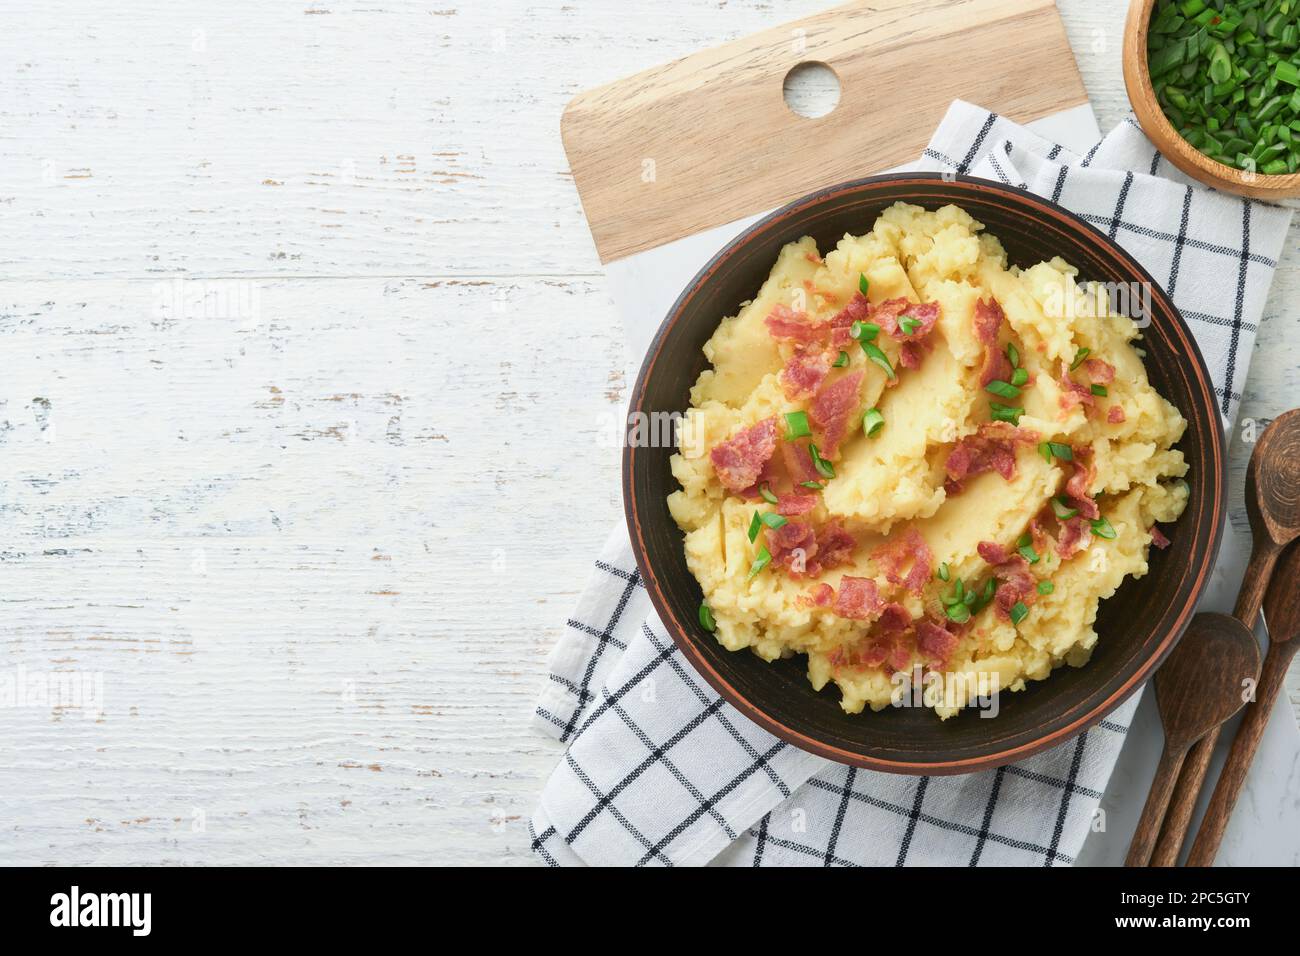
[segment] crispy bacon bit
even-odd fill
[[[1076,516],[1069,519],[1062,524],[1056,548],[1058,555],[1064,560],[1087,548],[1091,535],[1091,526],[1089,520],[1081,516]]]
[[[1039,437],[1033,430],[1019,428],[1006,422],[989,422],[981,425],[976,433],[960,439],[949,454],[944,468],[949,481],[944,487],[951,493],[961,490],[963,479],[994,470],[1009,482],[1016,476],[1016,444],[1021,443],[1032,445],[1038,443]]]
[[[873,557],[880,566],[890,582],[919,594],[933,572],[933,556],[924,538],[916,528],[912,526],[905,534],[893,537],[873,553]],[[910,570],[903,571],[910,564]]]
[[[977,551],[982,559],[989,564],[995,566],[1005,563],[1011,558],[1011,552],[1005,547],[995,542],[987,541],[980,541],[977,546]]]
[[[871,309],[870,319],[880,327],[882,332],[901,341],[922,339],[932,330],[940,315],[940,306],[936,303],[912,303],[905,298],[896,298],[880,303]],[[910,335],[899,325],[899,320],[905,316],[911,317],[919,323]]]
[[[1162,550],[1170,546],[1170,541],[1162,532],[1155,523],[1147,530],[1151,537],[1151,543],[1157,548]]]
[[[884,608],[884,603],[881,599],[874,579],[844,575],[841,580],[834,602],[834,613],[841,617],[865,621],[874,620]]]
[[[999,303],[991,297],[986,301],[981,299],[976,302],[973,321],[975,336],[985,347],[984,363],[980,376],[980,383],[982,387],[995,380],[1009,381],[1013,372],[1010,362],[999,345],[999,335],[1005,315]]]
[[[806,514],[814,509],[818,502],[818,496],[814,494],[789,493],[778,496],[778,502],[776,508],[778,514],[789,517]]]
[[[830,607],[835,599],[835,589],[830,585],[824,582],[816,585],[806,594],[802,596],[800,600],[803,605],[809,607]]]
[[[1122,406],[1116,404],[1109,407],[1107,414],[1107,421],[1111,424],[1120,424],[1126,422],[1126,414]]]
[[[939,666],[945,665],[958,644],[958,637],[943,627],[925,618],[916,625],[916,642],[918,651]]]
[[[1072,447],[1072,461],[1074,470],[1065,487],[1065,494],[1082,517],[1092,520],[1099,518],[1100,514],[1096,501],[1090,496],[1090,488],[1097,475],[1097,470],[1092,451],[1089,447]]]
[[[995,542],[981,540],[976,547],[981,557],[992,566],[992,571],[998,582],[995,600],[1000,614],[1009,620],[1011,608],[1018,602],[1032,604],[1036,598],[1036,582],[1029,569],[1029,563],[1022,555],[1010,553],[1007,548]]]
[[[807,522],[792,520],[776,529],[768,530],[766,538],[767,546],[774,562],[785,569],[792,577],[815,576],[849,561],[856,546],[856,540],[836,521],[830,522],[819,530]]]
[[[781,448],[782,456],[791,482],[797,485],[807,481],[817,481],[821,478],[814,465],[806,442],[781,442]]]
[[[860,291],[854,293],[851,299],[843,309],[830,319],[829,324],[832,345],[841,349],[846,348],[852,341],[850,334],[850,328],[855,321],[866,321],[871,311],[871,305],[865,296]]]
[[[764,321],[769,333],[774,338],[806,344],[819,340],[824,330],[824,325],[808,321],[806,313],[794,311],[784,304],[778,303],[773,308]]]
[[[905,341],[900,345],[899,362],[900,366],[907,369],[916,369],[920,367],[925,354],[925,346],[920,342]]]
[[[911,625],[911,616],[908,610],[902,605],[892,601],[884,607],[878,620],[878,626],[886,632],[897,634],[905,632]]]
[[[1098,358],[1087,358],[1083,364],[1084,370],[1093,383],[1108,384],[1114,380],[1116,370],[1110,363]]]
[[[776,418],[772,417],[740,431],[731,438],[716,445],[710,452],[710,457],[720,481],[727,490],[738,493],[754,485],[775,451],[779,432]]]
[[[849,562],[857,545],[856,539],[844,529],[839,521],[831,520],[817,533],[817,562],[821,571],[832,569]]]
[[[817,347],[798,346],[780,373],[779,380],[786,397],[796,399],[810,397],[818,390],[831,368],[831,358],[823,351]]]
[[[1068,411],[1077,405],[1085,408],[1085,412],[1095,405],[1095,398],[1091,392],[1089,386],[1077,382],[1070,376],[1068,367],[1063,361],[1060,367],[1061,371],[1058,380],[1062,390],[1059,400],[1062,409]]]
[[[821,453],[828,458],[834,456],[847,430],[848,420],[860,404],[860,388],[865,373],[861,369],[844,375],[829,384],[823,384],[812,401],[809,411],[812,423],[820,429],[822,437]]]

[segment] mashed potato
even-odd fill
[[[1186,505],[1185,460],[1176,448],[1186,421],[1147,381],[1134,322],[1111,311],[1104,291],[1076,282],[1076,270],[1058,258],[1026,269],[1008,267],[1003,247],[963,210],[951,205],[932,212],[899,203],[884,212],[865,236],[845,236],[823,260],[810,237],[786,246],[756,297],[722,322],[703,350],[712,365],[696,381],[672,469],[681,487],[667,502],[685,537],[686,560],[706,595],[701,620],[730,651],[749,650],[768,660],[804,653],[814,688],[835,683],[847,713],[901,702],[919,679],[933,686],[923,700],[945,719],[991,688],[1018,690],[1063,664],[1082,666],[1099,637],[1093,628],[1099,604],[1128,577],[1146,574],[1148,547],[1166,542],[1156,523],[1174,521]]]

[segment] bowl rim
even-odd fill
[[[1165,139],[1179,148],[1161,150],[1161,154],[1182,171],[1208,185],[1253,198],[1278,200],[1300,195],[1300,173],[1266,174],[1258,172],[1251,174],[1213,159],[1189,143],[1173,125],[1157,102],[1146,49],[1152,12],[1157,0],[1131,0],[1122,45],[1122,68],[1129,101],[1139,125],[1151,140]],[[1160,142],[1152,142],[1159,149]]]
[[[1052,201],[1020,189],[971,176],[921,172],[902,172],[863,177],[820,189],[787,204],[750,225],[708,260],[675,300],[648,347],[629,400],[628,416],[644,411],[645,386],[662,353],[665,340],[691,300],[735,252],[796,213],[839,196],[886,183],[956,182],[971,190],[997,193],[1046,212],[1092,235],[1094,241],[1114,252],[1150,289],[1173,318],[1173,330],[1186,346],[1185,359],[1209,402],[1211,426],[1206,439],[1216,466],[1199,479],[1210,483],[1207,489],[1213,506],[1205,511],[1213,516],[1203,556],[1189,594],[1160,643],[1131,676],[1096,705],[1056,731],[993,753],[933,762],[890,760],[845,749],[799,732],[776,719],[736,689],[706,659],[687,623],[676,617],[651,564],[641,526],[655,519],[641,513],[632,487],[638,448],[624,441],[621,482],[625,517],[639,574],[657,614],[680,652],[716,692],[754,723],[793,746],[838,763],[875,770],[912,775],[940,775],[970,773],[1017,761],[1069,740],[1103,720],[1148,680],[1181,638],[1208,583],[1221,546],[1226,515],[1225,448],[1224,431],[1207,365],[1191,330],[1165,290],[1134,257],[1098,229]]]

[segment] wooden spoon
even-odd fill
[[[1294,544],[1286,550],[1278,564],[1264,601],[1270,636],[1270,643],[1252,706],[1248,708],[1235,737],[1188,858],[1187,866],[1209,866],[1213,863],[1227,825],[1280,692],[1290,663],[1300,642],[1294,639],[1300,629],[1300,544]]]
[[[1155,690],[1165,737],[1165,747],[1125,862],[1127,866],[1147,866],[1168,804],[1189,747],[1238,711],[1245,704],[1241,681],[1259,675],[1259,647],[1251,632],[1232,616],[1216,613],[1198,613],[1192,620],[1187,631],[1155,676]]]
[[[1253,536],[1252,552],[1234,610],[1234,616],[1249,628],[1253,628],[1277,560],[1284,547],[1300,535],[1300,410],[1293,409],[1282,414],[1265,429],[1252,453],[1247,472],[1246,505]],[[1217,726],[1190,750],[1169,807],[1163,831],[1150,862],[1156,866],[1172,866],[1176,864],[1219,734]]]

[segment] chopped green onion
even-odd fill
[[[1285,60],[1280,60],[1275,64],[1273,76],[1280,82],[1284,82],[1294,87],[1300,87],[1300,69],[1294,64]]]
[[[1022,367],[1016,367],[1013,371],[1011,382],[1012,386],[1021,387],[1028,383],[1029,376],[1028,372]]]
[[[947,561],[940,564],[938,571],[938,576],[941,581],[947,582],[950,578],[950,573]]]
[[[859,280],[859,290],[863,296],[868,295],[869,283],[864,273],[860,273]]]
[[[1009,613],[1011,621],[1014,625],[1018,625],[1028,614],[1028,607],[1022,602],[1017,601],[1010,609]]]
[[[771,561],[771,554],[765,546],[761,546],[757,555],[751,566],[748,574],[747,581],[751,580],[759,574]]]
[[[882,350],[872,342],[862,341],[861,345],[864,352],[870,360],[874,362],[884,370],[890,379],[896,378],[896,374],[888,359]]]
[[[709,606],[705,603],[701,603],[698,613],[699,622],[705,630],[712,633],[716,630],[716,622]]]
[[[850,337],[861,342],[867,342],[874,341],[878,335],[881,328],[875,323],[858,320],[853,322],[850,328]]]
[[[1067,444],[1052,442],[1048,442],[1049,448],[1053,456],[1064,461],[1073,461],[1072,447]]]
[[[1091,522],[1092,533],[1097,536],[1106,539],[1115,539],[1117,535],[1114,529],[1108,520],[1104,516]]]
[[[1094,383],[1090,385],[1090,390],[1093,395],[1103,397],[1108,397],[1108,389],[1103,385]]]
[[[961,579],[957,579],[952,593],[942,599],[945,606],[952,606],[962,603],[965,595],[964,583]]]
[[[876,437],[882,429],[885,422],[883,414],[876,408],[871,408],[865,413],[863,421],[863,428],[868,437]]]
[[[1012,368],[1016,369],[1020,367],[1020,355],[1016,346],[1012,343],[1008,343],[1006,353]]]
[[[762,523],[758,511],[753,514],[747,533],[748,538],[751,543],[755,542],[761,528]]]
[[[898,323],[901,330],[907,335],[911,336],[922,323],[913,317],[905,315],[901,317]]]
[[[1024,414],[1024,407],[1014,407],[995,402],[990,402],[991,419],[1008,422],[1014,425],[1018,425],[1020,416]]]
[[[762,483],[759,487],[760,496],[766,501],[771,504],[778,504],[778,498],[776,494],[771,491],[769,485],[766,483]]]
[[[811,480],[809,481],[800,482],[802,488],[803,487],[819,491],[824,489],[824,485],[820,482]]]
[[[817,449],[816,445],[810,444],[809,449],[813,462],[815,470],[824,478],[829,479],[835,477],[835,471],[833,465],[822,457]]]
[[[996,592],[997,582],[995,578],[989,578],[986,582],[984,587],[978,599],[971,607],[972,612],[976,613],[981,610],[991,602]]]
[[[1017,549],[1020,555],[1024,557],[1029,564],[1036,564],[1041,559],[1032,545],[1032,537],[1028,534],[1023,534],[1017,542]]]
[[[773,530],[778,529],[788,523],[788,519],[786,517],[774,512],[763,512],[759,517],[763,525]]]
[[[1077,370],[1092,351],[1086,347],[1079,347],[1070,366],[1070,371]]]
[[[787,425],[786,441],[792,441],[812,434],[807,415],[803,410],[784,414]]]
[[[1067,502],[1060,496],[1051,499],[1051,503],[1054,514],[1058,520],[1063,521],[1070,519],[1078,514],[1078,510],[1069,506]]]
[[[840,351],[836,360],[832,363],[832,367],[838,368],[847,366],[850,360],[849,354],[845,351]]]
[[[1037,590],[1040,595],[1047,595],[1054,592],[1054,584],[1049,580],[1040,580],[1037,585]]]
[[[985,387],[986,391],[1004,398],[1011,399],[1019,397],[1021,393],[1020,389],[1007,382],[1000,380],[992,380]]]
[[[1048,464],[1051,464],[1053,458],[1050,447],[1050,443],[1046,442],[1040,442],[1037,447],[1039,453]]]
[[[946,614],[948,618],[956,623],[963,623],[969,620],[971,615],[971,610],[966,604],[959,602],[954,605],[946,608]]]

